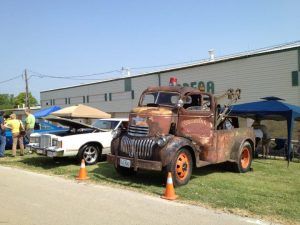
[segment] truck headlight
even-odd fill
[[[157,143],[161,148],[163,146],[168,142],[169,138],[165,136],[161,136],[163,137],[159,137],[157,141]]]

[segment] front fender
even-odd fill
[[[184,147],[189,149],[191,152],[193,158],[195,158],[196,147],[195,146],[191,141],[185,138],[181,137],[173,137],[173,138],[169,140],[165,147],[160,151],[160,157],[162,162],[162,166],[164,167],[168,165],[172,160],[175,156],[177,151],[182,148]]]

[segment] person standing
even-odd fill
[[[4,124],[3,111],[1,111],[0,114],[0,157],[4,157],[4,155],[6,143],[5,127]]]
[[[21,120],[16,119],[16,114],[11,114],[10,116],[10,120],[9,120],[5,123],[5,127],[11,129],[13,139],[12,154],[14,158],[16,156],[16,152],[17,144],[19,141],[20,151],[20,155],[23,156],[24,154],[24,148],[23,137],[24,136],[20,135],[20,129],[21,125],[23,128],[23,124]]]
[[[32,115],[30,109],[27,108],[25,111],[26,117],[25,123],[26,137],[29,143],[30,139],[30,136],[34,129],[35,123],[35,118],[33,114]]]
[[[263,158],[267,158],[269,154],[269,146],[271,139],[270,133],[269,132],[266,126],[262,124],[260,120],[256,119],[253,124],[252,126],[254,129],[256,136],[256,142],[260,140],[262,145],[262,152]]]

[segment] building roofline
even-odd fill
[[[161,69],[149,72],[142,73],[130,76],[116,78],[112,78],[93,82],[84,84],[76,85],[65,87],[46,90],[40,92],[42,93],[73,88],[92,85],[100,83],[104,83],[114,81],[122,80],[128,78],[134,78],[156,74],[160,74],[168,72],[174,71],[201,66],[209,65],[219,63],[236,60],[263,55],[276,53],[280,52],[289,51],[300,49],[300,41],[296,41],[292,42],[279,45],[268,47],[258,49],[239,53],[227,55],[226,56],[218,57],[213,60],[205,59],[196,61],[191,63],[187,63],[165,69]]]

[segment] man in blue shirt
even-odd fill
[[[6,142],[6,137],[5,133],[4,120],[3,116],[4,112],[2,111],[0,111],[0,157],[4,157],[4,154]]]

